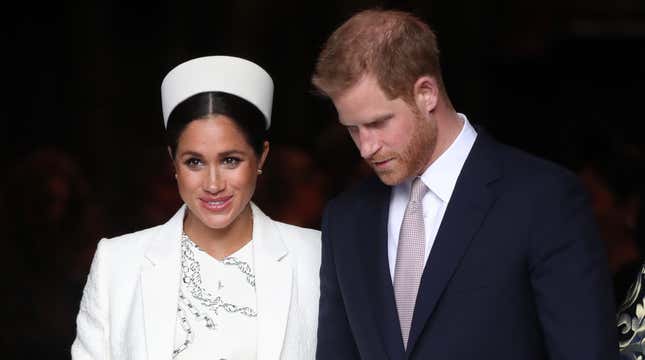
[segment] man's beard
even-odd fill
[[[437,130],[436,121],[431,118],[423,118],[418,111],[414,111],[417,123],[415,128],[407,145],[401,153],[383,156],[383,158],[393,157],[398,166],[385,170],[380,171],[373,166],[372,167],[377,175],[383,183],[392,186],[399,184],[409,177],[421,175],[426,168],[431,157],[437,142]]]

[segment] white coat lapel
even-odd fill
[[[146,346],[149,360],[171,359],[174,343],[174,334],[176,319],[180,270],[180,243],[185,209],[184,205],[166,224],[160,227],[156,237],[146,251],[145,256],[150,262],[142,268],[141,280],[146,341]]]
[[[287,249],[275,224],[252,203],[253,219],[253,235],[256,276],[256,286],[258,317],[257,321],[258,327],[258,337],[257,360],[278,360],[282,351],[289,313],[292,288],[292,268],[289,262]]]

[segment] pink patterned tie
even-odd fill
[[[418,176],[412,183],[410,198],[405,211],[400,231],[394,278],[394,287],[395,297],[404,346],[406,350],[418,290],[424,267],[425,249],[425,233],[422,202],[423,197],[428,189]]]

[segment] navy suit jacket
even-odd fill
[[[317,359],[393,359],[507,359],[511,360],[562,359],[606,360],[618,358],[614,308],[605,250],[598,237],[586,197],[574,175],[555,165],[496,142],[481,131],[462,169],[438,232],[424,271],[417,298],[407,351],[404,350],[397,314],[387,255],[387,230],[390,188],[374,177],[331,201],[325,211],[322,228],[323,245]]]

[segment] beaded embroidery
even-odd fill
[[[215,331],[219,328],[213,317],[219,315],[221,310],[228,313],[236,313],[243,316],[255,318],[257,314],[256,310],[247,306],[240,306],[224,301],[221,296],[214,296],[202,286],[202,280],[199,263],[196,259],[194,250],[204,252],[186,234],[182,232],[181,247],[181,279],[182,285],[179,290],[179,298],[177,310],[177,322],[185,333],[185,340],[174,349],[171,357],[175,358],[193,343],[195,335],[190,323],[191,318],[200,322],[210,331]],[[224,265],[236,267],[245,277],[247,284],[255,290],[255,276],[250,264],[230,255],[219,262]],[[217,290],[221,290],[223,286],[219,281]],[[188,291],[188,295],[184,294],[183,287]]]

